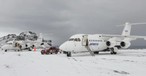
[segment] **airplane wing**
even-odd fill
[[[142,39],[146,40],[146,36],[136,36],[132,35],[128,36],[120,35],[115,35],[103,34],[102,37],[109,37],[114,38],[112,37],[125,38],[129,38],[133,40],[140,39]]]

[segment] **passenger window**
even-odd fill
[[[12,45],[12,43],[8,43],[11,45]]]
[[[78,41],[77,37],[76,39],[75,37],[74,41]]]
[[[79,43],[81,41],[79,37],[78,39]]]

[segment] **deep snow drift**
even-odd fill
[[[73,55],[73,57],[67,58],[66,55],[62,54],[54,55],[41,55],[40,52],[12,52],[14,51],[9,52],[5,52],[1,51],[0,54],[0,76],[145,76],[146,74],[146,50],[119,50],[119,53],[116,55],[111,55],[108,53],[100,53],[100,54],[93,57],[88,54],[90,53],[78,54]]]

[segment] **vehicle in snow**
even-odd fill
[[[41,50],[41,53],[42,55],[47,54],[45,55],[52,54],[58,54],[59,50],[59,48],[55,47],[51,46],[53,47],[49,47],[51,48]]]

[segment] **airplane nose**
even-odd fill
[[[65,42],[61,45],[59,47],[60,50],[65,51],[71,51],[75,48],[73,48],[73,43],[72,43],[68,41]]]
[[[65,43],[64,43],[60,45],[59,48],[60,50],[64,51],[65,49]]]

